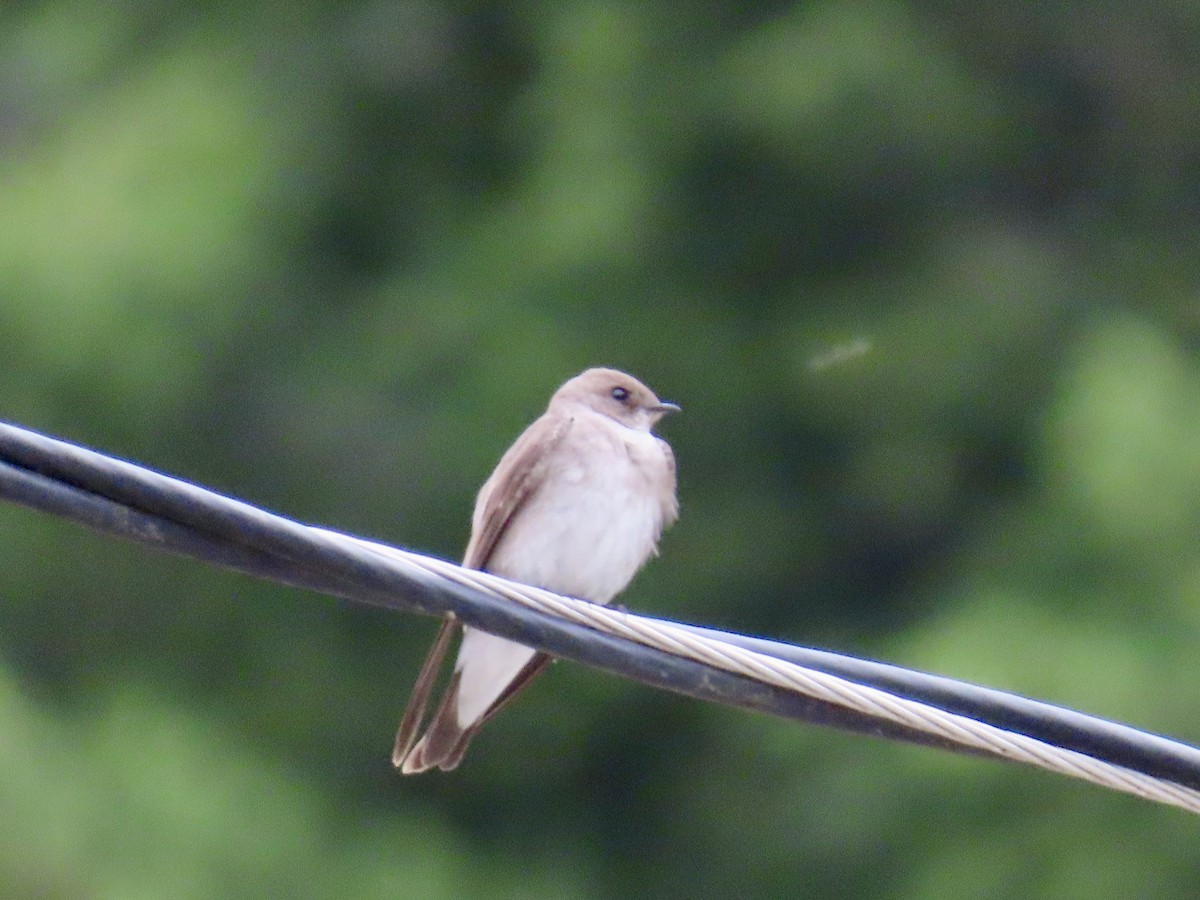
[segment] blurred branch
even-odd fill
[[[651,685],[719,703],[863,733],[1032,764],[1200,813],[1200,750],[1132,728],[994,690],[843,655],[624,613],[556,595],[407,551],[300,524],[145,468],[0,422],[0,497],[81,523],[97,530],[271,580],[391,609],[440,616],[450,611],[468,624],[539,649]]]

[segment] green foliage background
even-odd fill
[[[473,494],[504,449],[564,378],[594,363],[628,368],[686,410],[663,428],[679,457],[682,519],[622,602],[632,608],[843,650],[1010,689],[1198,741],[1200,621],[1200,6],[1189,3],[626,3],[44,2],[6,3],[0,27],[0,417],[124,456],[299,518],[455,558],[465,543]],[[1193,817],[1041,773],[807,728],[664,695],[563,664],[485,732],[457,774],[400,780],[387,762],[393,728],[434,623],[363,609],[163,557],[6,505],[0,517],[0,894],[16,897],[505,897],[1194,897],[1200,889],[1200,828]]]

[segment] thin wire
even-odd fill
[[[0,496],[117,535],[269,579],[391,608],[440,615],[451,610],[467,623],[561,656],[698,698],[859,731],[1029,764],[1200,813],[1200,750],[1135,729],[984,688],[851,657],[635,615],[571,599],[412,552],[297,523],[129,463],[0,422]]]
[[[1096,759],[1092,757],[884,691],[693,633],[674,625],[512,582],[488,573],[463,568],[448,562],[326,530],[326,534],[347,538],[383,554],[454,581],[484,590],[533,608],[542,609],[572,621],[720,669],[800,693],[806,696],[909,727],[970,749],[1095,783],[1101,786],[1200,813],[1200,791]]]
[[[700,699],[881,737],[959,750],[924,733],[878,720],[604,634],[544,612],[530,609],[398,562],[359,545],[129,463],[0,423],[0,474],[0,496],[37,510],[65,517],[96,530],[270,580],[394,610],[439,616],[451,611],[466,624],[614,674]],[[1185,777],[1200,781],[1200,764],[1189,763],[1179,745],[1164,755]],[[794,653],[805,649],[779,644],[779,652]],[[1137,751],[1144,764],[1155,765],[1155,759]],[[761,639],[732,636],[762,644]]]

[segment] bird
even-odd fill
[[[657,550],[660,535],[678,518],[675,457],[669,445],[651,431],[663,416],[681,408],[663,400],[635,377],[612,368],[591,368],[565,382],[553,395],[545,412],[514,441],[480,490],[473,510],[471,534],[462,565],[598,604],[608,604]],[[440,701],[421,737],[417,737],[433,687],[458,622],[448,613],[423,664],[397,732],[392,761],[403,774],[456,769],[476,732],[548,666],[551,656],[464,624],[456,663]]]

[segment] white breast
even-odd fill
[[[673,477],[663,443],[651,433],[630,429],[601,416],[595,416],[599,427],[573,428],[559,450],[563,464],[552,469],[529,503],[517,513],[489,563],[488,569],[511,578],[577,597],[605,604],[622,590],[654,550],[665,523],[663,492],[667,478],[673,495]]]

